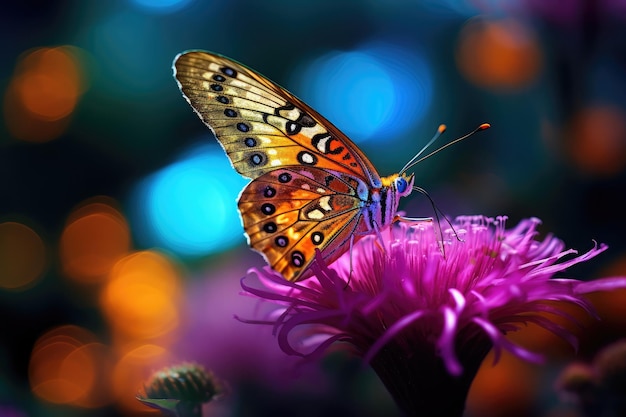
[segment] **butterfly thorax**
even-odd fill
[[[381,187],[371,189],[368,201],[364,204],[363,211],[365,222],[369,231],[375,231],[384,227],[392,223],[396,215],[400,199],[410,194],[413,186],[414,175],[406,176],[406,174],[394,174],[389,176],[381,178]]]

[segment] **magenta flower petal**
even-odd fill
[[[593,315],[593,307],[583,296],[589,292],[626,288],[626,278],[612,278],[589,282],[553,277],[573,265],[590,259],[607,249],[605,245],[596,245],[581,255],[550,235],[539,241],[536,229],[540,222],[537,218],[523,220],[511,230],[505,230],[505,217],[466,216],[457,218],[454,227],[460,238],[451,230],[443,231],[443,241],[438,241],[430,223],[423,223],[411,227],[405,224],[381,233],[381,237],[367,236],[329,267],[318,254],[312,267],[313,277],[293,284],[268,268],[251,272],[259,277],[260,286],[247,285],[247,279],[241,282],[245,292],[281,306],[280,312],[267,321],[273,324],[281,349],[291,355],[318,356],[335,341],[348,342],[376,371],[401,407],[410,415],[419,412],[425,415],[461,415],[469,386],[480,364],[490,349],[494,348],[496,360],[503,349],[529,361],[540,362],[542,357],[509,341],[504,335],[528,323],[534,323],[561,337],[576,347],[576,338],[569,330],[548,318],[555,315],[577,324],[576,320],[552,302],[558,301],[576,305]],[[350,255],[354,269],[350,275]]]

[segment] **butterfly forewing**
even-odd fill
[[[184,95],[201,118],[213,131],[230,158],[235,169],[243,175],[253,179],[277,167],[302,166],[314,166],[327,168],[366,179],[373,186],[380,186],[380,178],[373,166],[356,146],[332,124],[300,100],[264,77],[241,64],[219,55],[200,51],[191,51],[178,56],[175,61],[175,76]]]
[[[212,130],[238,172],[253,181],[242,191],[239,200],[239,209],[250,245],[264,255],[270,266],[290,281],[302,278],[313,259],[317,248],[328,263],[346,251],[350,241],[357,239],[369,230],[363,219],[364,192],[382,185],[379,175],[367,158],[350,140],[328,121],[296,97],[246,66],[219,55],[202,51],[190,51],[177,56],[174,63],[176,79],[184,96],[201,118]]]

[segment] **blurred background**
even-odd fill
[[[542,231],[562,238],[568,246],[585,252],[597,241],[609,244],[609,251],[569,272],[579,280],[626,273],[626,2],[622,0],[441,0],[335,1],[113,0],[104,2],[23,0],[2,6],[0,17],[2,35],[0,160],[0,416],[139,416],[154,413],[134,399],[146,377],[165,364],[193,359],[230,383],[231,406],[212,406],[211,415],[294,415],[306,403],[311,416],[339,410],[345,415],[393,415],[398,412],[374,375],[344,357],[331,355],[321,369],[294,368],[295,361],[279,352],[270,330],[237,322],[232,316],[255,317],[255,301],[239,295],[239,281],[249,267],[263,265],[262,258],[247,248],[234,201],[246,181],[236,174],[214,138],[183,99],[171,74],[174,55],[188,49],[205,49],[223,54],[250,66],[296,94],[349,135],[366,153],[383,176],[396,172],[429,140],[441,122],[449,127],[440,145],[488,121],[493,127],[416,166],[416,183],[428,190],[440,209],[451,217],[463,214],[508,215],[510,225],[533,215],[543,220]],[[470,394],[467,416],[577,416],[574,407],[560,403],[552,387],[560,368],[576,354],[565,343],[531,327],[513,336],[520,342],[546,352],[550,360],[543,368],[506,357],[494,368],[487,359]],[[595,297],[603,322],[582,319],[580,359],[588,358],[601,346],[626,334],[626,294],[610,294]],[[416,194],[401,206],[411,216],[433,215],[427,200]]]

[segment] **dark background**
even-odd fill
[[[265,365],[217,363],[221,351],[215,340],[244,338],[229,320],[238,310],[238,281],[248,267],[262,265],[262,260],[246,248],[233,202],[244,183],[229,166],[214,138],[183,100],[171,74],[174,55],[188,49],[209,49],[245,63],[298,95],[355,139],[383,176],[397,171],[445,123],[449,130],[438,143],[443,144],[488,121],[493,127],[414,167],[416,183],[429,191],[441,210],[451,217],[463,214],[507,215],[511,225],[532,215],[543,220],[541,231],[561,237],[567,246],[584,252],[596,241],[609,244],[609,251],[570,272],[580,280],[626,273],[625,221],[626,201],[626,4],[618,0],[516,1],[485,2],[468,0],[420,1],[162,1],[116,0],[104,2],[26,0],[2,6],[0,86],[3,92],[3,117],[0,123],[0,273],[0,402],[0,416],[139,415],[143,411],[132,399],[145,372],[171,360],[196,360],[224,374],[247,367],[262,376]],[[385,413],[395,409],[372,374],[354,369],[349,361],[330,362],[321,377],[331,381],[313,397],[333,410],[345,399],[344,414]],[[528,408],[516,412],[546,415],[557,402],[549,392],[554,372],[526,378],[529,392],[514,388],[511,398],[523,398]],[[136,253],[147,255],[136,265],[162,283],[148,291],[116,286],[115,262]],[[278,387],[270,394],[255,388],[234,387],[239,396],[273,409],[274,401],[296,406],[308,388],[291,387],[283,397]],[[433,215],[427,201],[417,194],[401,205],[410,216]],[[582,358],[611,336],[593,334],[582,347]],[[502,379],[519,383],[522,371],[503,365]],[[512,415],[505,401],[488,409],[494,415]],[[87,215],[78,237],[71,241],[70,225]],[[467,413],[485,413],[477,399]],[[70,264],[76,257],[89,264],[81,269]],[[197,157],[201,163],[193,168],[183,165]],[[276,352],[267,355],[286,363]],[[337,378],[353,378],[343,385]]]

